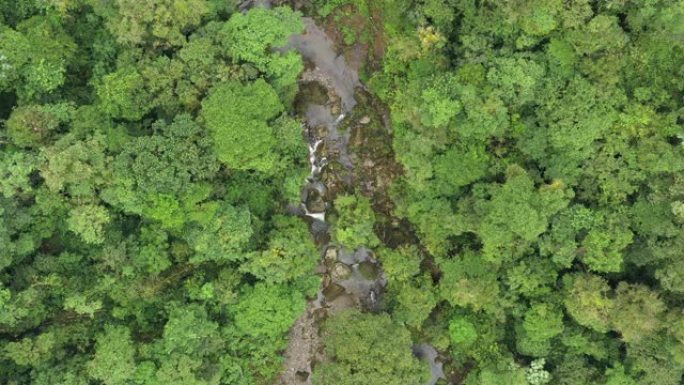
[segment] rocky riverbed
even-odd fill
[[[332,202],[338,194],[355,190],[371,198],[381,227],[378,232],[385,244],[390,245],[404,242],[413,236],[406,224],[392,217],[392,204],[388,193],[391,182],[402,170],[395,160],[391,145],[391,132],[387,110],[371,94],[359,80],[358,63],[350,65],[324,30],[311,18],[304,18],[306,32],[292,37],[284,50],[297,50],[305,60],[306,69],[300,76],[300,91],[295,100],[296,111],[304,123],[308,142],[311,171],[302,189],[301,205],[293,211],[307,218],[313,236],[321,252],[321,259],[317,271],[322,276],[322,286],[316,297],[309,301],[306,311],[296,322],[291,330],[289,346],[284,353],[284,370],[278,380],[279,385],[310,385],[314,366],[326,359],[319,326],[322,321],[341,310],[354,307],[373,312],[382,311],[386,282],[381,265],[371,250],[364,247],[352,251],[331,241],[329,217]],[[433,370],[432,385],[443,375],[436,351],[427,344],[416,345],[415,354],[429,362]]]

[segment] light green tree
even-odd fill
[[[103,333],[97,337],[93,359],[88,363],[87,368],[89,375],[93,378],[107,385],[125,385],[132,379],[135,372],[135,350],[129,329],[123,326],[106,325]]]
[[[277,95],[271,86],[262,79],[257,79],[254,83],[243,84],[233,81],[218,84],[211,90],[209,95],[202,103],[202,116],[214,139],[214,145],[218,159],[231,168],[242,170],[254,170],[266,173],[273,173],[279,160],[278,155],[274,150],[277,145],[273,129],[269,123],[283,111],[283,107]]]
[[[289,51],[285,53],[279,52],[276,48],[284,47],[287,43],[290,36],[303,32],[304,26],[300,13],[295,11],[288,7],[277,7],[270,9],[255,7],[244,13],[234,13],[224,27],[222,31],[228,52],[235,62],[247,62],[252,64],[272,80],[273,85],[279,92],[285,87],[294,85],[298,75],[303,69],[303,63],[299,54],[293,51]]]
[[[329,319],[325,325],[326,351],[333,360],[322,364],[315,369],[313,376],[314,383],[322,385],[347,385],[367,383],[391,385],[424,383],[429,377],[429,371],[426,365],[413,356],[411,352],[411,339],[408,330],[392,322],[387,315],[364,314],[354,310],[348,310]],[[382,349],[376,348],[383,345]]]
[[[95,12],[105,17],[107,27],[116,37],[118,42],[127,45],[158,44],[166,46],[180,46],[186,42],[186,32],[200,25],[203,17],[208,16],[212,10],[211,2],[203,0],[155,0],[140,2],[129,0],[118,0],[104,3],[91,0],[86,1],[94,8]]]
[[[265,250],[254,252],[249,256],[249,260],[241,265],[241,270],[249,273],[266,282],[279,284],[312,276],[318,259],[318,251],[311,239],[306,224],[298,218],[294,217],[277,216],[273,218],[274,229],[270,233]]]
[[[356,194],[352,195],[339,195],[334,202],[335,209],[338,213],[338,217],[335,223],[334,232],[335,239],[344,246],[353,249],[363,246],[371,248],[379,245],[380,241],[374,232],[375,214],[371,206],[371,202],[368,198]]]
[[[636,342],[656,332],[663,326],[661,318],[665,309],[665,305],[656,292],[641,284],[631,284],[624,282],[620,282],[615,292],[615,299],[611,314],[612,324],[613,328],[621,334],[623,340],[627,342]]]
[[[231,312],[234,316],[235,324],[240,333],[256,338],[267,338],[280,344],[283,338],[296,319],[304,310],[306,303],[303,295],[286,286],[258,283],[253,287],[247,289],[235,306],[231,308]]]
[[[566,292],[564,302],[566,310],[575,320],[579,324],[590,328],[602,333],[608,332],[611,323],[614,301],[610,296],[610,288],[606,280],[598,276],[590,274],[577,274],[575,275],[565,275],[563,281],[566,288]]]
[[[105,207],[97,205],[82,205],[74,208],[70,211],[70,215],[66,222],[69,230],[79,235],[84,242],[91,244],[102,244],[105,240],[105,226],[111,221],[111,217],[108,211]]]
[[[100,109],[112,118],[125,119],[133,121],[141,119],[152,108],[150,97],[145,90],[143,78],[135,67],[131,65],[119,68],[116,71],[104,76],[96,87],[97,94],[100,100]]]

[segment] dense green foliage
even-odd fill
[[[351,250],[364,246],[374,251],[387,281],[377,314],[349,308],[330,317],[322,325],[325,358],[311,375],[315,385],[395,385],[427,383],[428,366],[410,353],[413,343],[429,343],[442,353],[450,381],[467,385],[680,385],[684,378],[684,84],[684,0],[313,0],[304,6],[356,65],[373,96],[364,96],[356,109],[387,106],[391,125],[387,139],[401,168],[385,201],[378,201],[374,183],[337,194],[330,217],[332,242]],[[237,11],[237,0],[0,0],[0,382],[15,385],[248,385],[273,384],[282,368],[288,332],[320,285],[315,270],[319,255],[305,222],[284,210],[296,199],[309,167],[301,121],[294,115],[299,76],[306,65],[298,53],[276,49],[305,29],[301,14],[286,6]],[[362,130],[352,130],[352,144],[365,144]],[[365,160],[351,148],[352,160]]]
[[[412,222],[424,252],[389,251],[380,254],[389,278],[391,315],[414,329],[414,338],[427,340],[451,353],[453,370],[467,372],[466,384],[681,384],[684,367],[682,259],[680,250],[684,237],[682,206],[684,74],[684,2],[678,0],[630,1],[527,1],[428,0],[418,3],[390,0],[383,2],[386,50],[382,68],[369,79],[373,90],[391,107],[395,153],[405,172],[392,191],[397,215]],[[423,260],[433,279],[423,279],[414,259],[418,254]],[[417,287],[411,299],[405,299],[408,287]],[[431,304],[426,310],[416,303]]]
[[[306,149],[300,123],[287,115],[302,63],[297,53],[281,54],[271,50],[302,29],[301,15],[288,8],[258,9],[245,14],[234,13],[230,2],[201,0],[31,1],[0,1],[0,118],[2,122],[0,236],[0,382],[8,384],[146,384],[268,384],[279,373],[288,330],[320,283],[313,272],[318,255],[303,221],[283,215],[285,205],[292,197],[291,178],[306,172]]]
[[[333,361],[323,364],[315,373],[314,383],[324,385],[341,385],[374,384],[387,385],[418,384],[426,382],[429,378],[426,367],[410,354],[411,340],[409,332],[403,327],[392,322],[389,316],[383,315],[362,314],[356,311],[348,311],[331,318],[326,324],[326,345],[327,353]]]
[[[373,231],[373,227],[375,220],[375,215],[371,207],[371,203],[368,198],[356,195],[340,195],[335,200],[335,209],[339,213],[339,217],[336,222],[335,231],[335,239],[342,244],[352,249],[355,249],[361,246],[374,247],[378,246],[380,241]]]

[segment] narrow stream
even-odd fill
[[[286,371],[281,375],[280,384],[287,385],[311,384],[311,375],[314,364],[324,359],[318,324],[328,316],[346,308],[359,307],[372,311],[380,311],[382,293],[386,283],[379,264],[369,249],[347,250],[342,245],[332,244],[326,215],[332,201],[339,192],[353,188],[354,164],[348,152],[351,130],[341,130],[341,126],[351,117],[351,112],[357,104],[355,94],[358,88],[362,87],[356,71],[347,65],[344,57],[335,52],[333,43],[322,29],[310,18],[304,18],[305,32],[300,35],[292,36],[284,50],[298,50],[308,66],[300,77],[300,92],[296,101],[297,112],[304,119],[308,138],[310,173],[302,190],[301,212],[310,220],[311,232],[321,250],[321,262],[317,270],[322,276],[322,287],[315,299],[309,302],[306,313],[298,319],[292,329],[288,348],[284,354]]]
[[[446,379],[443,367],[443,363],[439,361],[439,353],[432,345],[425,343],[421,343],[413,345],[413,352],[415,356],[427,362],[430,366],[431,374],[431,378],[427,384],[428,385],[436,385],[440,379]]]
[[[333,200],[340,192],[354,190],[358,172],[349,150],[352,133],[350,126],[363,127],[369,122],[369,116],[354,116],[353,111],[358,104],[357,91],[366,90],[359,80],[358,74],[335,49],[334,43],[312,18],[304,18],[305,33],[291,37],[288,45],[280,50],[297,50],[305,60],[306,70],[299,76],[300,90],[295,102],[297,113],[304,119],[308,141],[310,172],[302,189],[300,207],[295,210],[308,219],[312,235],[321,251],[321,261],[316,271],[322,276],[322,285],[316,297],[308,303],[306,312],[297,320],[290,333],[290,342],[284,354],[284,370],[279,379],[279,385],[311,385],[311,377],[315,364],[326,359],[318,326],[325,318],[344,309],[355,307],[374,312],[382,311],[382,299],[386,282],[380,263],[375,258],[372,251],[364,247],[354,250],[349,250],[331,241],[330,228],[327,218]],[[433,373],[432,385],[440,378],[444,378],[440,364],[436,361],[437,353],[430,345],[421,344],[414,347],[414,354],[430,363]]]

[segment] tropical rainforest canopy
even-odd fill
[[[431,378],[429,365],[411,353],[414,345],[425,342],[438,349],[445,373],[437,384],[494,385],[681,385],[684,371],[684,0],[320,0],[241,7],[233,0],[0,0],[0,383],[11,385],[278,385],[291,328],[320,289],[320,248],[310,234],[308,221],[291,213],[310,168],[304,120],[295,107],[306,60],[295,50],[284,50],[290,36],[305,32],[305,15],[326,28],[342,57],[359,62],[359,76],[374,99],[354,108],[384,110],[389,134],[382,137],[401,170],[391,180],[387,203],[357,184],[332,199],[332,242],[349,249],[370,248],[381,264],[386,283],[380,309],[348,308],[320,322],[325,357],[305,380],[317,385],[424,385]],[[405,237],[386,237],[388,227],[405,228]]]

